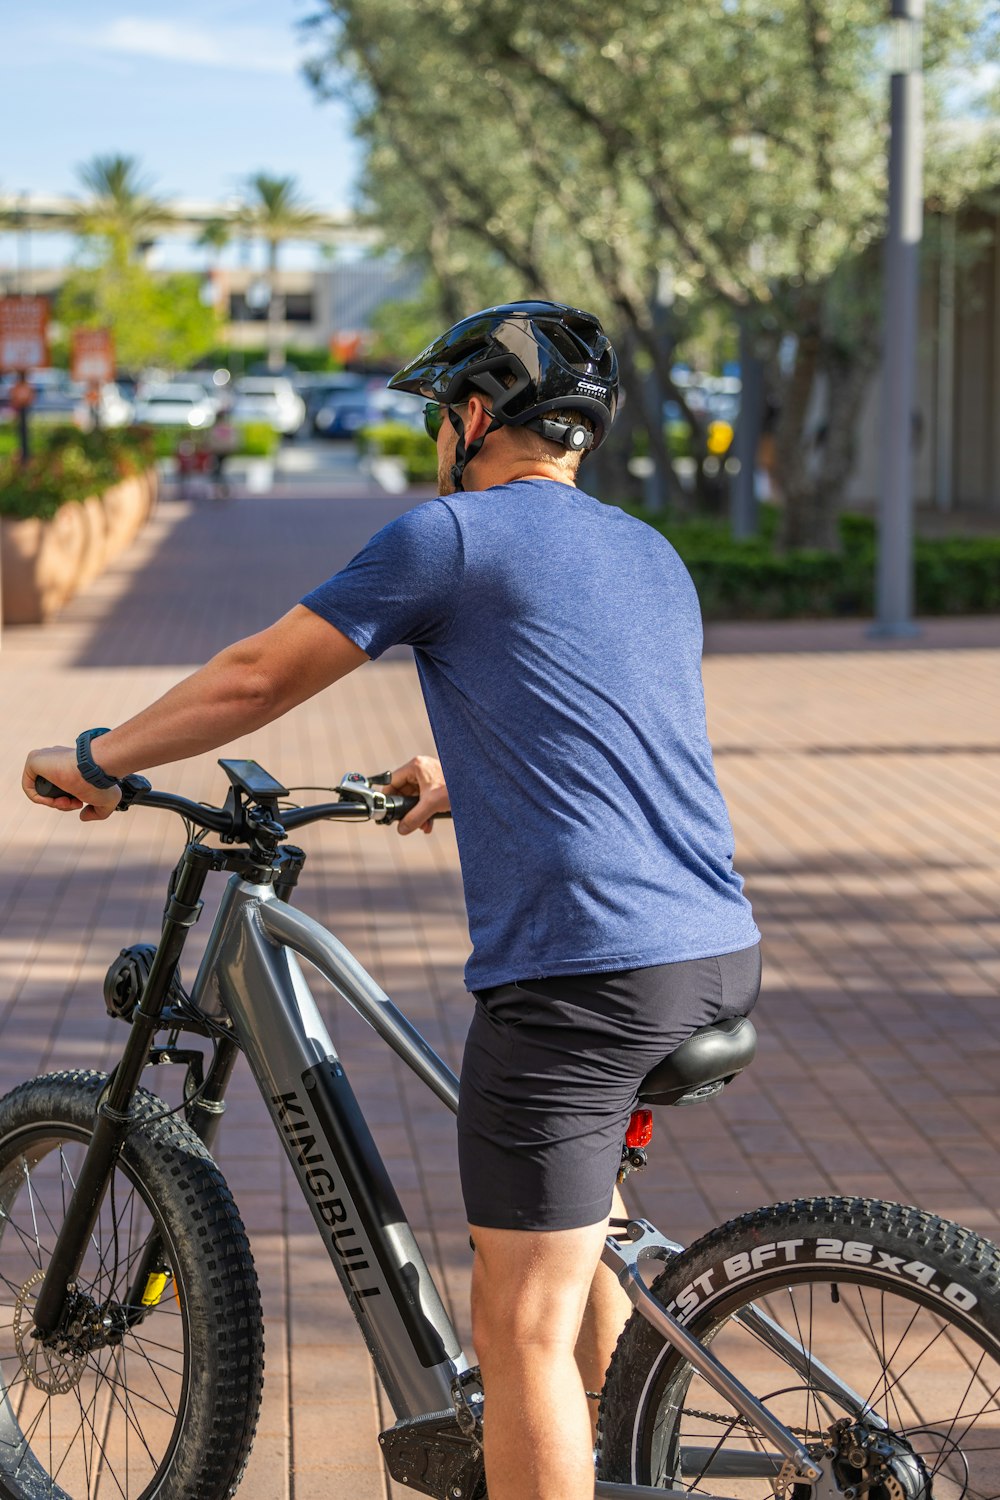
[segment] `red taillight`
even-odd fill
[[[631,1114],[625,1138],[626,1148],[633,1149],[643,1148],[649,1144],[652,1138],[653,1120],[652,1111],[645,1109],[638,1109]]]

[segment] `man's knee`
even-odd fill
[[[472,1325],[473,1339],[480,1361],[518,1346],[574,1347],[604,1237],[604,1224],[577,1230],[546,1232],[472,1229],[476,1244],[472,1289]]]

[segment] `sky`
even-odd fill
[[[318,0],[170,0],[86,0],[36,0],[29,6],[5,0],[0,58],[0,192],[81,193],[75,167],[95,155],[115,153],[137,156],[159,196],[226,202],[238,193],[242,179],[256,171],[295,176],[313,207],[326,210],[348,209],[359,162],[345,108],[336,101],[320,102],[299,71],[308,46],[296,23],[321,7]],[[33,235],[30,254],[33,265],[61,263],[73,247],[64,237]],[[0,266],[13,260],[12,236],[0,236]],[[175,263],[185,257],[180,245],[169,254]],[[301,250],[308,264],[317,251]]]

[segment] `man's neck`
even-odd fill
[[[563,467],[542,462],[527,462],[520,464],[481,463],[478,458],[466,467],[464,478],[466,489],[483,490],[520,481],[547,480],[575,489],[575,480]]]

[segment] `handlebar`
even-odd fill
[[[143,777],[131,776],[123,779],[123,798],[117,810],[127,811],[133,804],[170,811],[206,830],[228,838],[240,837],[240,831],[233,809],[211,807],[174,794],[154,790]],[[418,799],[384,793],[384,807],[375,808],[374,804],[361,800],[343,800],[306,807],[278,809],[274,816],[286,833],[318,821],[366,822],[375,819],[383,823],[399,822],[417,803]],[[52,798],[73,796],[42,776],[36,776],[35,789],[40,796]],[[381,778],[362,778],[366,788]],[[435,818],[450,818],[450,812],[434,814]]]

